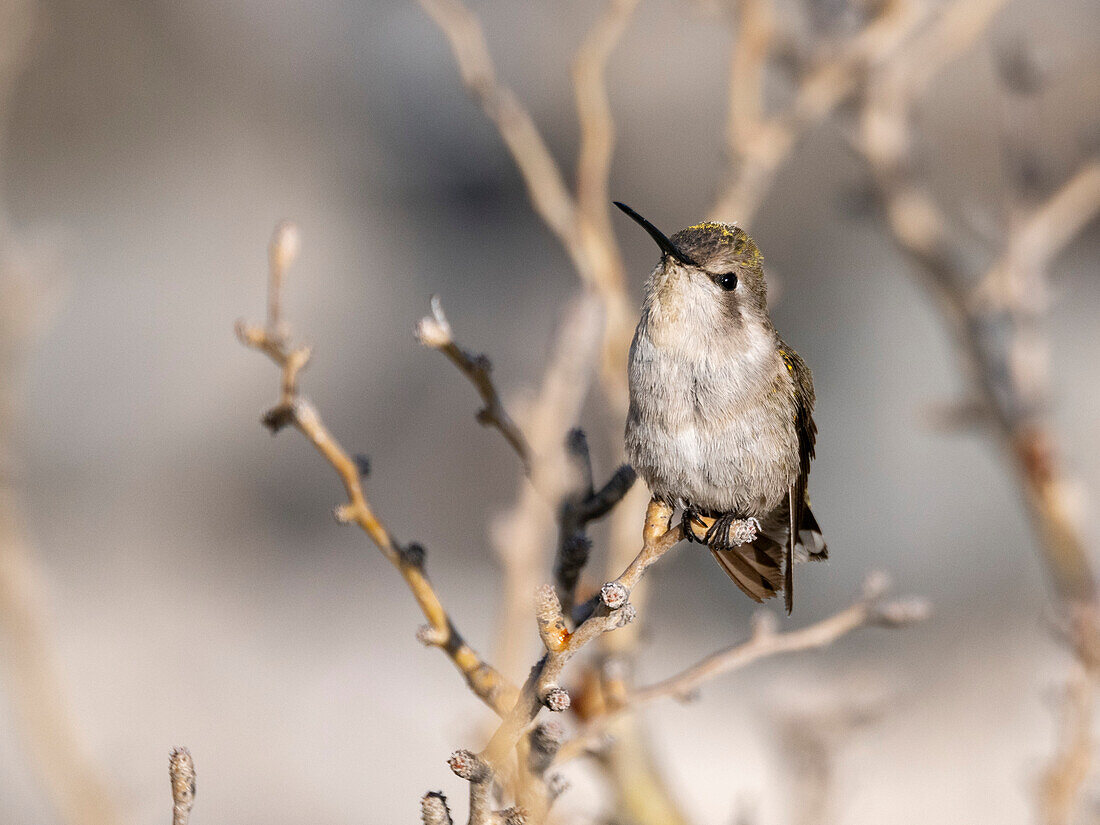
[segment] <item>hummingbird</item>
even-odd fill
[[[793,562],[828,558],[822,532],[808,504],[807,481],[815,449],[816,427],[812,416],[815,398],[811,371],[797,352],[781,339],[768,314],[762,254],[750,236],[738,225],[705,221],[668,236],[624,203],[613,203],[647,231],[661,249],[661,258],[647,281],[643,306],[629,354],[629,408],[625,434],[627,456],[655,499],[683,508],[682,523],[686,539],[706,544],[721,567],[741,590],[757,603],[783,592],[787,614],[793,608]]]

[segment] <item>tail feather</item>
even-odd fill
[[[787,562],[787,548],[790,529],[788,507],[764,520],[763,528],[753,542],[728,550],[710,549],[717,562],[741,591],[758,603],[786,592],[789,579],[789,566]],[[828,551],[818,523],[808,505],[803,508],[793,558],[795,563],[828,559]]]
[[[766,534],[761,534],[752,543],[728,550],[710,549],[717,562],[738,587],[747,595],[758,603],[773,597],[783,589],[783,573],[782,568],[783,548]]]
[[[799,529],[798,538],[796,545],[796,561],[820,561],[828,559],[828,550],[821,529],[808,504],[803,509],[803,515]]]

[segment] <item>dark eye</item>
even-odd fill
[[[737,286],[738,280],[736,275],[732,272],[728,272],[726,273],[718,274],[715,278],[716,283],[724,290],[728,291],[732,290]]]

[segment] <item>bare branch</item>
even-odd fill
[[[825,619],[802,629],[778,633],[771,613],[761,612],[754,623],[753,634],[749,640],[714,653],[681,672],[646,687],[626,691],[624,696],[617,697],[608,711],[594,718],[577,737],[564,745],[556,761],[561,763],[588,753],[612,723],[654,701],[664,698],[688,699],[707,681],[772,656],[826,647],[860,627],[902,627],[924,620],[929,612],[929,605],[923,599],[910,598],[888,601],[884,599],[888,584],[884,575],[876,574],[868,577],[861,595],[852,605]],[[624,596],[612,582],[605,586],[603,600],[618,603]]]
[[[416,335],[422,345],[439,351],[448,357],[469,380],[478,392],[485,406],[477,414],[477,421],[484,426],[491,426],[497,428],[518,455],[527,473],[531,472],[531,449],[523,433],[506,412],[491,378],[492,364],[484,354],[472,355],[455,343],[451,327],[444,313],[439,295],[431,298],[431,315],[421,319],[416,328]]]
[[[469,825],[492,825],[491,791],[493,774],[486,762],[473,752],[464,749],[453,752],[449,758],[448,763],[455,775],[470,782],[470,804]]]
[[[714,653],[682,672],[652,685],[628,693],[627,704],[636,707],[662,697],[686,698],[702,684],[717,676],[739,669],[760,659],[782,654],[826,647],[855,630],[867,626],[899,627],[923,620],[930,610],[924,600],[908,599],[884,603],[880,586],[870,579],[861,597],[849,607],[825,619],[799,630],[777,633],[771,623],[757,622],[753,636],[748,641]]]
[[[716,220],[751,222],[778,172],[804,133],[827,119],[858,90],[860,81],[866,72],[892,56],[930,14],[929,6],[902,0],[890,0],[883,4],[877,16],[853,37],[831,52],[801,80],[789,107],[771,116],[765,116],[760,85],[772,41],[769,9],[759,0],[742,3],[730,56],[727,150],[732,165],[727,182],[709,213]]]
[[[1040,777],[1039,786],[1040,813],[1044,825],[1068,825],[1072,822],[1080,793],[1088,777],[1093,761],[1093,749],[1092,724],[1096,694],[1096,676],[1077,666],[1065,687],[1061,703],[1062,718],[1059,723],[1058,749]]]
[[[502,565],[505,578],[501,619],[494,658],[504,674],[524,673],[530,662],[530,597],[542,577],[548,536],[553,534],[554,517],[568,491],[577,487],[578,468],[567,456],[563,447],[571,424],[579,418],[591,382],[600,333],[601,300],[587,289],[566,308],[537,397],[518,412],[529,435],[533,458],[529,484],[521,485],[518,499],[511,510],[493,521],[491,536]]]
[[[424,550],[418,545],[400,546],[373,511],[364,495],[358,463],[336,440],[326,428],[317,410],[298,392],[297,375],[310,357],[307,349],[291,347],[286,336],[277,330],[247,325],[240,321],[237,326],[237,335],[243,344],[266,354],[282,371],[281,394],[278,404],[264,416],[264,423],[276,432],[284,426],[292,426],[304,436],[335,470],[343,483],[349,501],[335,509],[337,521],[357,524],[401,574],[428,621],[418,634],[421,641],[444,651],[460,671],[475,694],[500,714],[507,712],[514,700],[516,689],[466,643],[446,612],[424,569]],[[276,232],[275,243],[290,236],[284,224]],[[270,257],[273,261],[286,259],[285,254],[275,249]],[[274,286],[281,283],[281,278],[270,281]],[[268,303],[277,307],[280,303],[276,300]]]
[[[196,792],[196,775],[193,761],[189,749],[180,747],[173,749],[170,755],[169,766],[169,771],[173,800],[173,825],[188,825],[191,810],[193,806]]]
[[[626,294],[621,256],[610,228],[606,195],[612,132],[604,87],[604,66],[638,0],[613,0],[582,48],[574,68],[582,142],[578,188],[584,194],[575,199],[566,186],[563,175],[529,113],[510,90],[499,81],[477,16],[459,0],[418,0],[447,37],[466,88],[496,127],[522,176],[535,211],[562,244],[583,284],[599,294],[606,318],[603,342],[602,385],[616,413],[625,413],[627,398],[625,363],[634,323]],[[597,218],[597,198],[603,198],[602,212]]]
[[[576,222],[576,206],[557,165],[530,115],[509,88],[499,83],[480,22],[472,11],[459,0],[419,0],[420,4],[448,39],[464,85],[496,127],[523,177],[535,211],[574,256],[580,254],[575,240]]]
[[[636,480],[636,472],[628,465],[622,465],[598,491],[594,489],[591,462],[585,435],[582,430],[575,429],[569,435],[569,453],[577,467],[578,484],[574,493],[565,497],[559,511],[559,538],[554,571],[556,588],[566,616],[572,614],[577,584],[581,573],[588,560],[591,544],[586,533],[587,526],[593,521],[601,518],[623,499]]]
[[[422,825],[454,825],[446,798],[442,792],[428,792],[421,800],[421,817]]]
[[[569,634],[557,650],[549,650],[529,676],[514,707],[504,719],[480,755],[493,767],[503,765],[524,731],[544,706],[559,712],[569,706],[568,694],[559,683],[561,672],[568,661],[589,642],[606,632],[622,627],[634,618],[633,606],[626,601],[614,609],[601,602],[573,633]],[[672,509],[657,502],[651,502],[643,535],[643,547],[634,562],[613,584],[630,590],[650,566],[679,542],[683,535],[680,526],[668,528]],[[551,610],[554,606],[546,590],[547,597],[542,603]]]
[[[606,237],[613,237],[608,208],[611,200],[608,186],[614,141],[614,127],[606,85],[605,71],[609,59],[638,5],[638,0],[609,0],[602,16],[588,33],[574,59],[572,71],[580,136],[580,145],[577,164],[577,201],[579,212],[597,233]]]

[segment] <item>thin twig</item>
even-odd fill
[[[478,18],[461,0],[418,0],[449,41],[464,85],[496,127],[525,183],[534,210],[561,243],[583,284],[600,295],[606,320],[603,340],[602,385],[615,413],[625,413],[627,401],[625,374],[626,355],[633,330],[633,316],[627,296],[621,255],[606,217],[596,218],[596,199],[606,192],[610,148],[613,140],[604,87],[604,67],[636,4],[636,0],[614,0],[581,49],[574,71],[583,147],[577,191],[583,192],[584,207],[570,191],[560,170],[531,116],[508,87],[500,83]],[[605,196],[603,211],[610,209]]]
[[[589,524],[605,515],[620,502],[629,491],[637,478],[636,472],[628,465],[621,466],[599,490],[594,489],[591,462],[586,436],[582,430],[574,429],[568,438],[568,451],[577,468],[577,475],[580,481],[574,493],[563,498],[559,513],[559,538],[554,570],[556,590],[566,616],[571,616],[574,605],[577,585],[582,570],[587,563],[591,546],[586,530]]]
[[[196,791],[196,775],[193,760],[188,749],[180,747],[172,750],[169,761],[169,774],[173,800],[173,825],[188,825],[191,810],[194,803]]]
[[[421,800],[421,819],[422,825],[454,825],[446,798],[442,792],[427,792]]]
[[[1061,702],[1057,750],[1040,776],[1039,787],[1040,814],[1044,825],[1067,825],[1072,822],[1079,797],[1094,761],[1092,727],[1097,688],[1095,676],[1082,667],[1076,667],[1066,685]]]
[[[496,427],[519,457],[527,474],[531,473],[531,449],[524,435],[505,410],[491,376],[492,365],[488,357],[482,354],[470,354],[454,342],[452,329],[444,313],[439,295],[431,298],[431,315],[421,319],[416,328],[416,335],[421,344],[444,354],[474,386],[485,405],[477,414],[477,421],[484,426]]]
[[[869,24],[829,54],[800,80],[791,103],[782,111],[765,116],[760,85],[771,43],[770,16],[760,0],[750,0],[742,5],[730,54],[727,150],[732,165],[725,184],[709,214],[716,220],[751,222],[777,174],[802,135],[828,118],[859,89],[859,82],[865,73],[893,56],[931,13],[927,5],[906,0],[888,0]]]
[[[928,614],[928,605],[920,599],[906,599],[883,604],[881,587],[873,576],[858,600],[846,609],[802,629],[778,633],[771,622],[758,622],[749,641],[714,653],[680,673],[628,694],[626,703],[635,707],[666,696],[683,698],[691,694],[706,681],[746,666],[760,659],[783,654],[827,647],[854,630],[867,626],[897,627],[923,620]]]
[[[462,673],[472,691],[500,715],[513,705],[516,689],[499,672],[481,658],[465,641],[449,617],[425,572],[423,548],[418,545],[400,546],[371,508],[364,494],[358,463],[327,430],[317,410],[298,391],[298,374],[308,361],[309,349],[291,347],[286,336],[279,331],[238,322],[237,335],[243,344],[266,354],[282,371],[280,402],[263,416],[264,424],[276,433],[285,426],[292,426],[304,436],[335,470],[343,483],[349,501],[335,509],[335,517],[342,523],[354,523],[360,527],[403,577],[428,622],[417,634],[422,643],[442,649]],[[270,259],[290,262],[290,256],[274,252]],[[276,234],[274,244],[286,237],[284,224]]]
[[[618,579],[604,586],[601,602],[578,628],[566,637],[561,645],[552,645],[527,679],[513,708],[503,720],[480,755],[495,770],[505,764],[523,733],[544,706],[555,712],[565,711],[570,705],[570,696],[560,684],[562,670],[572,657],[591,641],[605,633],[628,624],[634,618],[634,609],[626,598],[648,568],[676,545],[683,536],[680,526],[668,527],[671,511],[666,505],[653,502],[648,511],[642,551]],[[543,590],[539,605],[539,625],[546,626],[564,624],[560,604],[549,587]]]
[[[590,751],[611,724],[624,714],[631,713],[652,702],[664,698],[687,699],[694,695],[701,685],[717,677],[742,668],[762,659],[784,654],[827,647],[856,629],[869,626],[898,627],[924,620],[930,610],[924,599],[908,598],[887,602],[883,599],[889,582],[882,574],[874,574],[867,579],[860,597],[851,605],[837,613],[802,629],[777,633],[772,614],[763,612],[757,620],[750,639],[712,654],[679,673],[648,686],[628,691],[605,713],[592,719],[582,733],[562,747],[557,762],[564,762]]]

